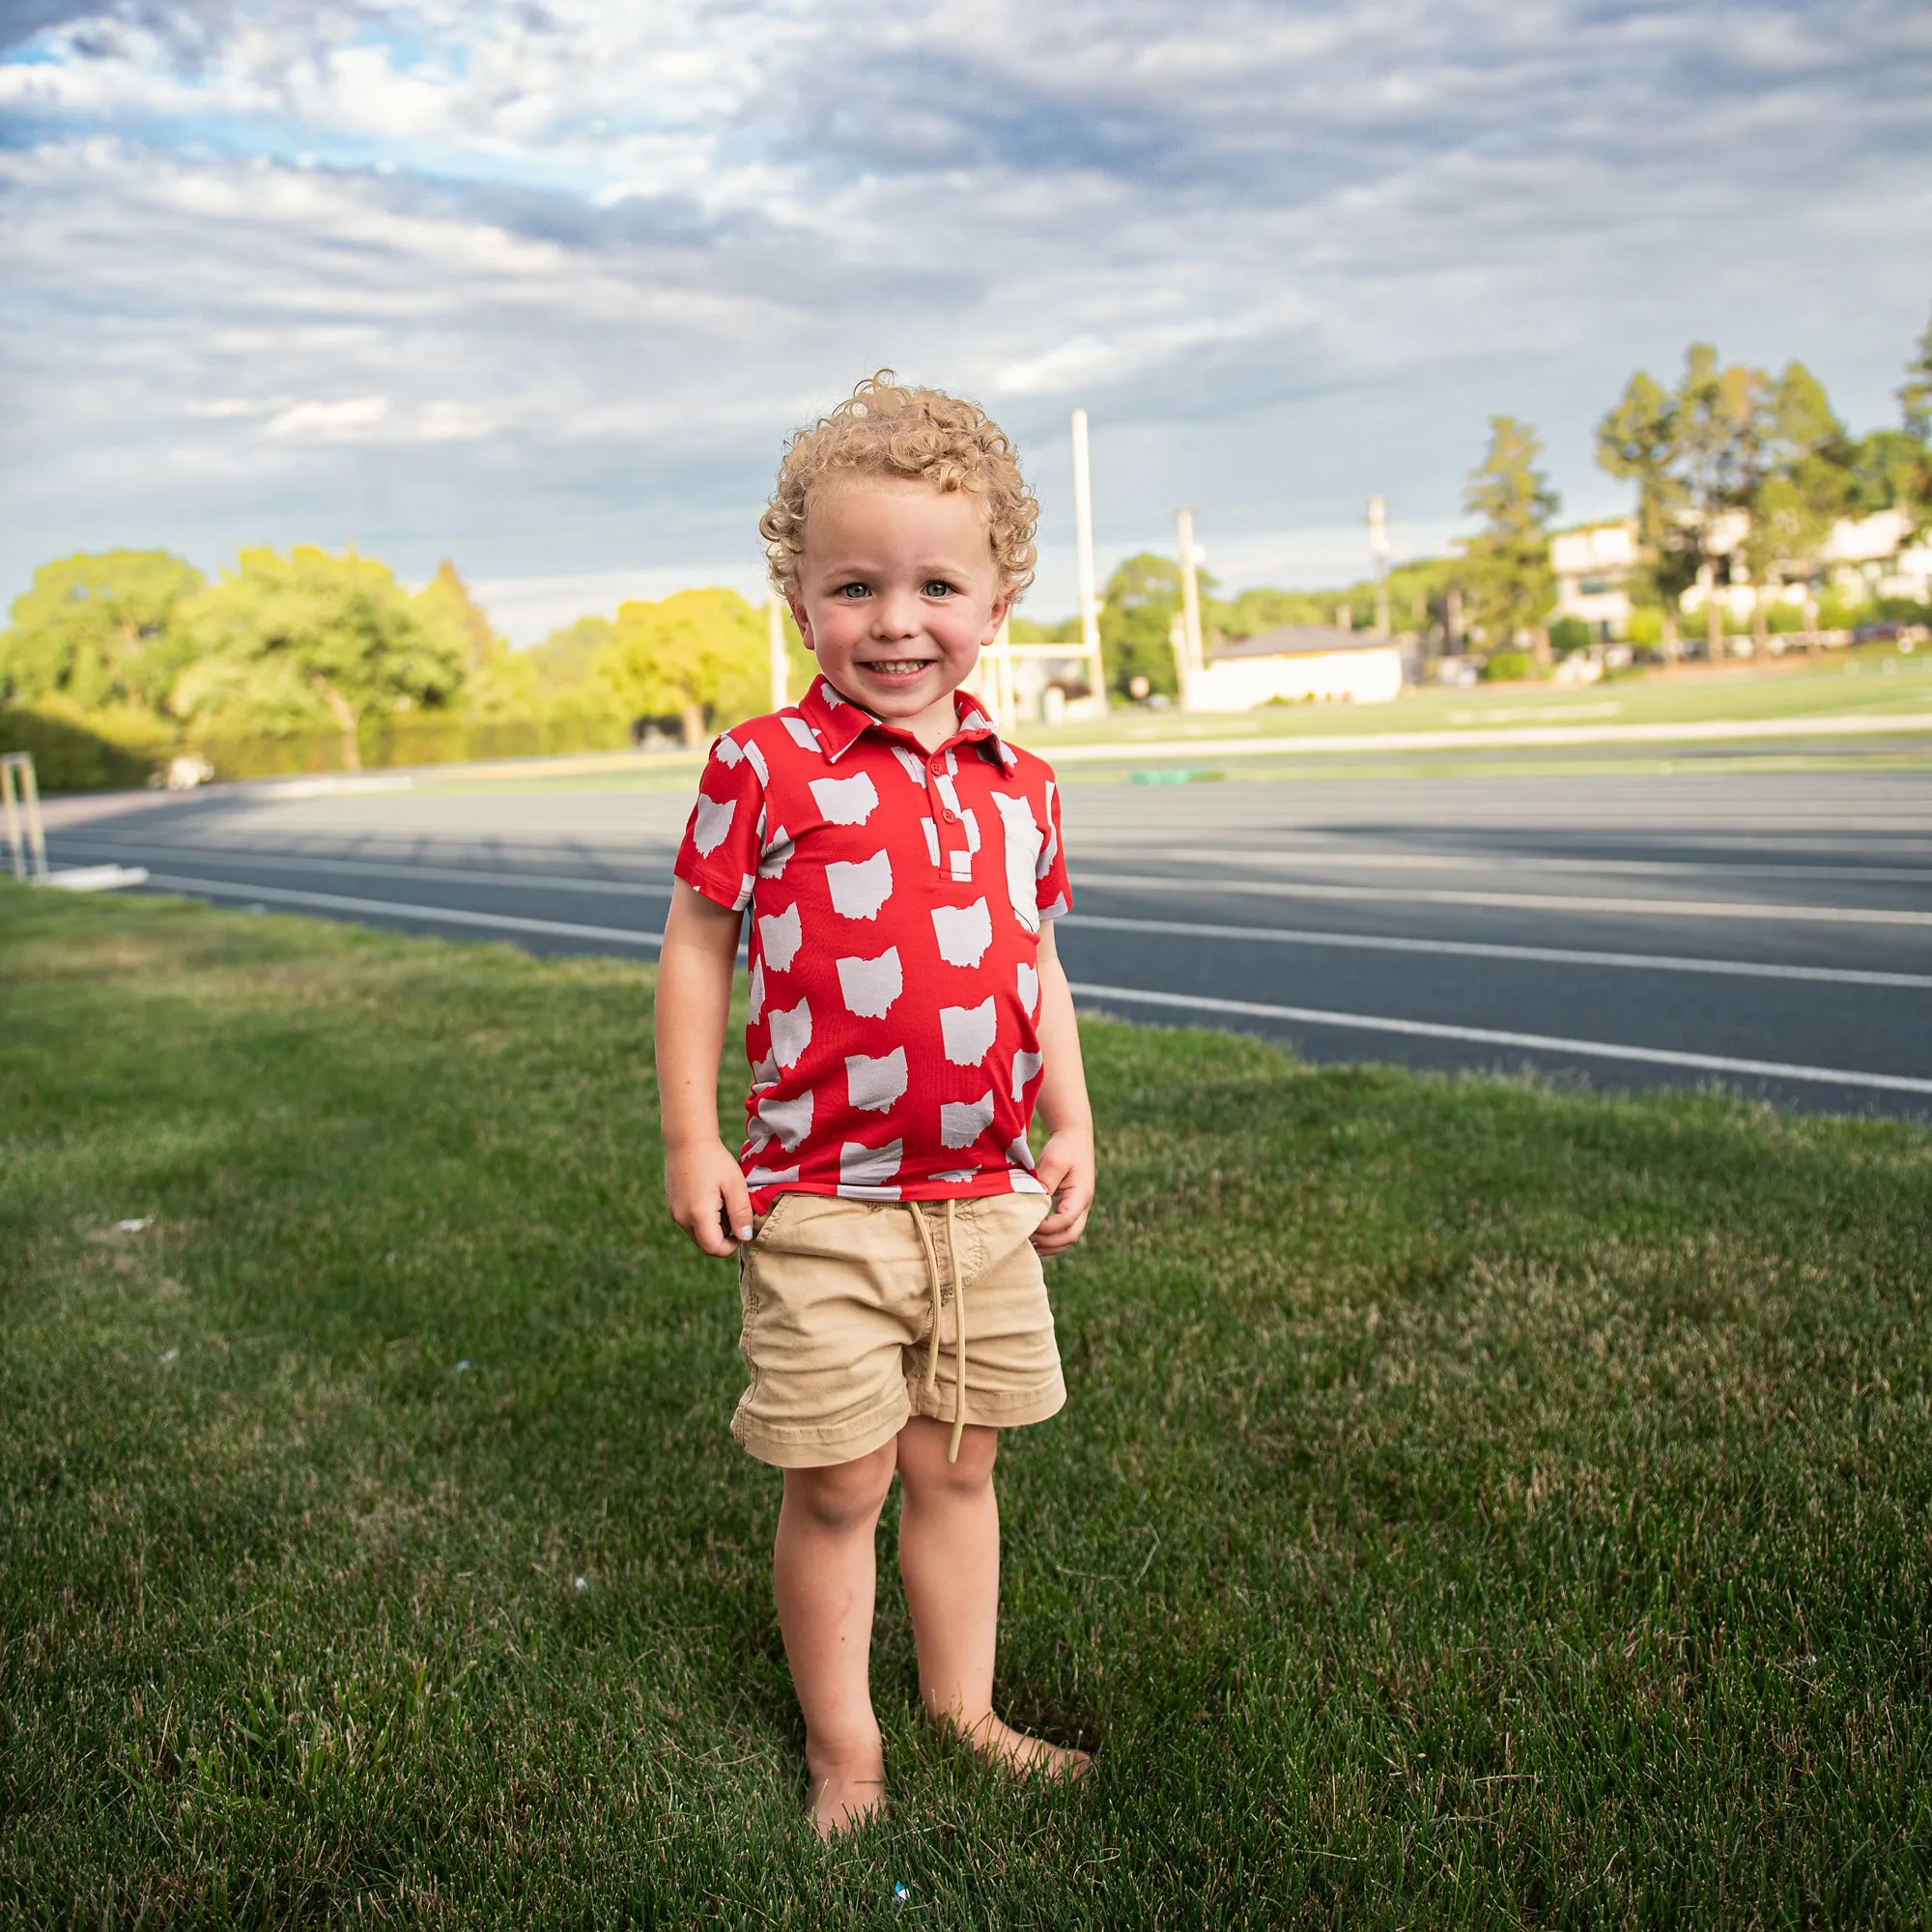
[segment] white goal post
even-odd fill
[[[24,752],[0,753],[0,810],[4,811],[6,834],[11,852],[13,874],[17,881],[43,882],[48,873],[38,783],[32,754]]]
[[[79,892],[104,891],[144,884],[149,876],[146,868],[105,865],[64,868],[56,873],[48,865],[37,775],[31,753],[0,753],[0,810],[11,854],[13,876],[19,882]]]

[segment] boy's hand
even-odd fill
[[[1095,1157],[1092,1127],[1065,1127],[1051,1134],[1042,1151],[1036,1171],[1038,1179],[1054,1199],[1053,1209],[1035,1232],[1033,1243],[1038,1253],[1051,1256],[1076,1245],[1083,1233],[1094,1199],[1095,1180]]]
[[[692,1147],[666,1151],[666,1194],[672,1217],[705,1253],[722,1258],[730,1257],[738,1243],[752,1238],[753,1219],[747,1188],[739,1163],[720,1140]]]

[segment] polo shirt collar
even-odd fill
[[[869,727],[896,736],[902,735],[861,706],[838,694],[822,674],[814,678],[796,707],[818,736],[828,762],[837,763]],[[1009,771],[1017,761],[999,736],[978,700],[957,690],[952,694],[958,731],[948,745],[960,742],[975,743]]]

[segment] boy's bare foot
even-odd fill
[[[1011,1727],[991,1714],[968,1728],[955,1719],[947,1721],[979,1754],[1004,1765],[1017,1776],[1075,1780],[1087,1775],[1093,1762],[1089,1753],[1073,1748],[1060,1747]]]
[[[862,1776],[834,1773],[816,1780],[810,1788],[810,1806],[812,1826],[821,1839],[827,1840],[883,1816],[885,1808],[883,1776],[876,1769],[869,1769]]]

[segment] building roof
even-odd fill
[[[1336,626],[1291,624],[1242,639],[1225,640],[1207,653],[1209,662],[1231,659],[1301,656],[1394,647],[1393,638],[1369,630],[1350,630]]]

